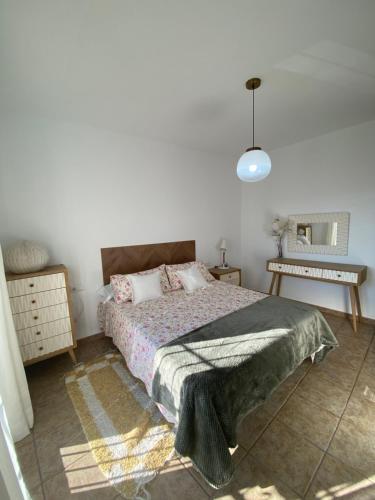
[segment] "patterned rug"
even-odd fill
[[[142,383],[130,374],[121,355],[116,353],[110,353],[78,366],[67,374],[65,380],[67,389],[98,466],[111,484],[126,498],[148,498],[144,485],[153,479],[158,471],[174,454],[174,435],[171,425],[166,422],[156,406],[148,396]]]

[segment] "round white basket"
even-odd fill
[[[40,271],[48,265],[49,257],[47,249],[41,244],[37,242],[23,240],[12,245],[5,249],[3,257],[6,270],[18,274]]]

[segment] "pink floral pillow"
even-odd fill
[[[196,262],[183,263],[185,264],[167,265],[166,270],[169,280],[170,285],[172,290],[177,290],[183,288],[181,280],[178,275],[177,271],[185,270],[192,266],[192,265],[197,264],[198,268],[207,282],[216,280],[210,273],[204,263],[200,261],[194,261]]]
[[[132,288],[130,280],[128,279],[128,275],[117,274],[110,277],[110,281],[113,289],[115,302],[118,304],[132,300]],[[156,271],[160,271],[160,281],[163,292],[170,291],[171,289],[166,271],[166,267],[163,263],[162,265],[156,268],[133,274],[140,275],[149,274]]]

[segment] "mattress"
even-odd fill
[[[161,298],[134,305],[130,302],[119,304],[112,302],[100,305],[100,320],[106,335],[112,337],[114,343],[124,357],[128,367],[132,374],[143,381],[151,398],[152,391],[152,382],[154,374],[154,360],[157,349],[175,339],[229,314],[252,304],[268,296],[262,293],[214,280],[207,288],[197,290],[192,293],[188,293],[183,290],[179,290],[166,293]]]

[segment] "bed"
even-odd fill
[[[329,350],[337,346],[337,341],[324,318],[317,309],[311,306],[213,280],[209,286],[189,294],[182,290],[167,292],[161,298],[135,305],[131,303],[117,304],[111,301],[100,305],[101,320],[106,335],[110,336],[124,357],[131,373],[143,381],[150,396],[158,405],[165,417],[176,426],[176,449],[182,456],[188,456],[207,481],[215,488],[221,488],[232,479],[233,469],[229,448],[236,446],[236,430],[243,417],[265,401],[272,393],[307,357],[312,356],[316,362],[322,361]],[[164,264],[170,265],[195,261],[195,241],[180,242],[102,249],[103,281],[107,285],[111,275],[135,273]]]

